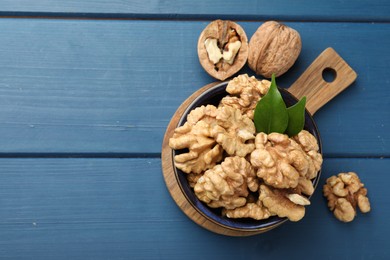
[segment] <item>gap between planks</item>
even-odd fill
[[[0,158],[21,159],[35,158],[48,159],[74,158],[99,159],[99,158],[106,159],[134,159],[161,158],[161,153],[87,153],[89,152],[83,153],[61,152],[47,153],[22,153],[12,152],[10,153],[0,153]],[[381,156],[366,154],[359,155],[351,154],[345,154],[341,155],[333,154],[329,154],[327,155],[323,155],[323,159],[389,159],[390,155],[379,155]]]
[[[44,12],[16,12],[0,11],[0,19],[48,19],[71,20],[129,20],[172,21],[209,21],[217,19],[229,20],[233,20],[237,22],[263,22],[269,20],[277,20],[283,22],[304,22],[327,23],[383,23],[385,24],[390,23],[390,18],[379,18],[369,19],[350,17],[343,17],[333,18],[313,16],[304,16],[296,17],[289,15],[276,15],[272,16],[266,15],[247,15],[225,14],[164,14],[130,13],[86,13]]]
[[[98,159],[100,158],[105,159],[139,159],[158,158],[162,157],[160,153],[74,153],[70,152],[38,153],[17,153],[14,152],[10,153],[0,153],[0,158],[26,159],[31,158],[54,159],[68,158],[70,159],[75,158]]]

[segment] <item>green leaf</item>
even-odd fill
[[[306,97],[303,97],[301,100],[294,105],[288,108],[287,109],[288,114],[289,118],[288,125],[286,130],[286,134],[287,134],[291,137],[296,135],[304,128],[305,118],[305,111]]]
[[[275,75],[273,73],[270,88],[268,92],[264,97],[260,99],[256,106],[254,114],[254,122],[257,132],[263,132],[267,134],[274,132],[284,133],[288,125],[289,118],[286,106],[280,93],[277,87],[275,79]]]

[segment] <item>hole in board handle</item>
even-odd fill
[[[324,69],[322,73],[322,76],[325,82],[330,83],[334,81],[335,80],[337,76],[337,71],[332,68],[331,68],[328,67]]]

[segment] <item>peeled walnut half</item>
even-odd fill
[[[246,73],[238,76],[230,80],[226,88],[226,92],[230,94],[224,97],[220,102],[219,106],[228,106],[236,108],[240,110],[242,114],[247,115],[252,120],[254,116],[254,111],[257,104],[260,99],[268,92],[271,82],[267,80],[258,80],[253,76],[249,77]]]
[[[209,206],[213,208],[222,207],[228,209],[232,209],[246,205],[249,190],[254,191],[258,190],[258,182],[253,168],[248,161],[241,157],[236,156],[234,157],[228,157],[221,163],[206,171],[203,176],[198,179],[194,187],[195,195]]]
[[[257,176],[262,179],[266,184],[279,189],[293,188],[305,194],[310,195],[314,190],[310,180],[316,177],[319,170],[322,164],[322,157],[318,150],[318,146],[310,149],[312,156],[304,150],[303,146],[286,135],[278,133],[264,134],[266,133],[257,133],[255,140],[255,145],[256,149],[250,154],[250,160],[252,164],[257,170]],[[299,134],[303,138],[304,136],[311,139],[309,132],[302,130]],[[317,142],[314,137],[314,141]]]
[[[245,205],[244,206],[233,209],[225,210],[224,213],[228,218],[250,218],[258,220],[266,219],[276,214],[271,213],[265,206],[264,208],[264,206],[260,200],[255,201],[257,202],[250,202]]]
[[[182,153],[175,155],[174,159],[175,165],[177,168],[188,174],[192,173],[199,174],[208,169],[212,168],[218,162],[222,160],[223,152],[222,148],[211,135],[210,129],[212,124],[215,123],[217,114],[217,107],[210,105],[202,106],[195,109],[190,112],[187,117],[187,122],[182,126],[175,129],[173,135],[169,141],[169,145],[172,149],[184,151]]]
[[[255,126],[252,120],[249,119],[246,115],[242,115],[240,110],[236,109],[232,107],[218,107],[218,113],[216,118],[217,124],[213,126],[211,130],[211,134],[215,139],[218,144],[220,144],[227,154],[232,155],[236,155],[241,157],[245,157],[248,153],[249,154],[254,150],[255,146],[252,141],[255,139]]]
[[[357,174],[353,172],[348,172],[346,173],[340,173],[336,176],[332,176],[327,179],[326,183],[323,188],[323,195],[327,198],[328,202],[328,206],[330,210],[334,213],[335,217],[341,221],[346,222],[352,222],[356,215],[356,208],[358,207],[362,213],[368,213],[371,209],[370,203],[367,194],[367,190],[364,186]]]
[[[217,79],[224,80],[232,76],[244,66],[248,57],[248,41],[245,31],[236,23],[231,21],[215,20],[208,25],[202,32],[198,40],[198,56],[201,64],[208,74]]]
[[[304,217],[305,213],[305,207],[296,201],[294,201],[287,197],[284,190],[278,189],[274,189],[265,185],[260,185],[260,194],[259,198],[263,205],[268,209],[270,213],[278,215],[280,217],[287,217],[291,221],[299,221]]]

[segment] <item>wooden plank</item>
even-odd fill
[[[265,20],[269,19],[286,20],[349,21],[389,21],[388,13],[390,9],[390,3],[385,0],[379,0],[374,3],[367,0],[345,1],[334,0],[320,1],[312,1],[306,0],[297,2],[278,0],[270,2],[263,0],[250,0],[243,3],[238,3],[235,1],[191,1],[187,0],[181,1],[172,1],[150,0],[149,1],[137,0],[128,1],[124,0],[111,1],[103,0],[87,0],[83,1],[71,0],[66,1],[56,0],[40,0],[32,2],[27,0],[14,1],[10,0],[4,0],[0,8],[0,14],[4,16],[55,16],[104,17],[139,18],[193,19],[214,19],[218,18],[240,20],[244,19],[255,20]]]
[[[162,138],[169,120],[180,103],[199,88],[215,80],[206,74],[199,64],[196,49],[197,38],[208,22],[131,21],[55,20],[39,19],[0,19],[0,26],[4,35],[0,40],[0,151],[4,155],[11,153],[79,153],[158,154],[161,150]],[[357,82],[316,113],[315,118],[320,130],[324,144],[324,151],[327,156],[389,156],[390,124],[390,77],[386,70],[389,63],[390,24],[330,23],[287,23],[301,33],[303,49],[297,62],[290,71],[278,79],[279,86],[289,86],[326,47],[332,47],[345,59],[358,74]],[[261,23],[243,21],[242,25],[250,37]],[[246,66],[241,72],[252,73]],[[380,42],[373,41],[380,35]]]
[[[91,223],[110,222],[120,223],[152,221],[175,221],[180,219],[180,215],[172,219],[172,215],[167,219],[167,211],[176,211],[176,206],[171,201],[169,194],[165,188],[164,182],[160,169],[160,159],[154,159],[14,159],[2,159],[0,183],[1,202],[0,225],[9,223],[16,224],[29,224],[33,225],[56,223],[72,223],[87,222]]]
[[[181,212],[170,197],[163,181],[159,159],[0,159],[0,254],[1,258],[66,259],[117,259],[161,258],[168,259],[211,259],[224,258],[229,259],[254,256],[267,259],[300,259],[304,251],[305,257],[312,258],[318,257],[318,252],[329,258],[366,258],[385,259],[389,257],[390,251],[386,238],[390,231],[390,227],[387,223],[390,216],[390,206],[386,199],[390,196],[387,184],[390,180],[387,172],[390,166],[390,159],[329,159],[325,160],[320,188],[329,176],[344,171],[356,171],[368,189],[373,211],[365,215],[359,214],[353,222],[347,224],[338,222],[328,210],[320,190],[317,190],[303,220],[296,223],[287,223],[269,232],[257,236],[236,238],[223,236],[212,233],[196,225]]]

